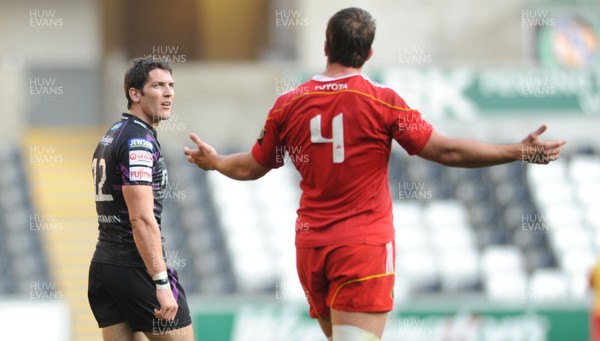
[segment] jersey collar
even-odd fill
[[[127,120],[134,121],[132,122],[142,126],[148,130],[155,136],[156,136],[156,130],[152,126],[140,119],[134,115],[127,113],[122,113],[122,120]]]
[[[355,74],[351,74],[338,77],[334,78],[319,74],[320,75],[315,75],[312,79],[312,80],[322,82],[327,82],[339,80],[356,76],[360,76],[362,74],[358,73],[353,73]]]

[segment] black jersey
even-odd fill
[[[137,185],[152,186],[154,197],[154,215],[160,227],[163,200],[168,178],[167,171],[157,138],[156,129],[131,114],[123,114],[122,119],[114,124],[101,139],[94,153],[92,163],[92,172],[94,180],[96,209],[98,216],[99,237],[92,260],[96,262],[137,267],[145,267],[134,241],[132,227],[122,190],[122,186]]]

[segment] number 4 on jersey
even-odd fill
[[[332,143],[333,151],[333,163],[342,163],[344,160],[344,142],[343,119],[343,113],[340,113],[333,118],[332,123],[332,138],[326,138],[322,136],[321,127],[321,116],[320,114],[314,117],[310,120],[311,142],[314,143]]]

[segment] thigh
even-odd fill
[[[145,336],[152,341],[194,341],[194,333],[192,325],[189,325],[184,327],[177,329],[166,330],[160,333],[155,331],[149,332],[144,332]]]
[[[327,306],[340,311],[362,313],[381,313],[391,311],[393,307],[393,292],[395,276],[395,249],[393,241],[383,245],[350,245],[339,247],[329,253],[325,270],[329,284],[329,289],[327,297]]]
[[[342,325],[350,325],[371,333],[381,339],[387,319],[387,312],[379,313],[348,312],[332,309],[331,312],[331,322],[333,326]]]
[[[129,326],[126,322],[116,324],[102,328],[103,341],[142,341],[146,340],[145,336],[139,332],[133,332]]]

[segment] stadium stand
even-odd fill
[[[2,145],[0,151],[0,201],[0,294],[16,294],[29,295],[30,289],[30,283],[46,283],[50,281],[45,254],[39,234],[35,232],[36,220],[31,217],[29,212],[34,212],[31,201],[28,195],[29,191],[29,186],[24,167],[25,161],[14,145]],[[22,222],[28,222],[25,226]]]
[[[566,155],[564,160],[549,166],[529,166],[517,163],[486,169],[468,170],[447,168],[394,151],[390,165],[390,182],[396,231],[397,267],[395,297],[399,300],[431,295],[484,295],[492,302],[563,300],[588,297],[587,272],[595,260],[595,253],[600,244],[599,221],[595,213],[600,206],[595,190],[600,186],[600,162],[596,155]],[[189,295],[266,294],[290,300],[304,301],[304,295],[295,271],[294,224],[299,195],[297,172],[288,164],[255,182],[237,182],[214,172],[203,172],[192,166],[180,155],[179,143],[165,151],[169,173],[163,224],[167,263],[179,271],[184,287]],[[17,195],[11,187],[28,188],[17,152],[0,150],[0,164],[4,175],[0,180],[0,232],[0,248],[0,286],[0,293],[13,294],[28,290],[33,277],[48,282],[55,281],[68,299],[73,301],[73,315],[87,313],[87,303],[70,287],[81,281],[68,274],[76,267],[73,258],[89,263],[89,255],[77,254],[77,244],[56,246],[74,238],[69,234],[60,234],[62,241],[49,238],[51,234],[12,231],[22,212],[55,212],[70,232],[72,222],[59,207],[74,207],[60,195],[49,201],[44,188],[36,189],[38,211],[32,210],[30,200],[24,195]],[[81,338],[96,333],[93,323],[76,316],[74,334]],[[79,158],[72,152],[65,157],[68,168],[87,167],[87,156]],[[57,255],[59,262],[48,259],[42,249],[65,249],[69,257]],[[32,262],[24,260],[25,250],[33,250]],[[44,140],[60,146],[63,141],[45,136]],[[92,243],[96,236],[96,229],[88,229]],[[37,167],[31,167],[34,181],[39,176]],[[9,283],[1,280],[7,277],[22,279]],[[18,269],[12,262],[21,256]],[[28,145],[39,143],[32,137]],[[411,192],[421,192],[411,199]]]
[[[91,154],[104,131],[93,128],[32,128],[24,138],[24,155],[28,155],[29,159],[26,173],[31,184],[32,211],[39,215],[34,220],[37,225],[37,233],[43,244],[52,280],[44,285],[52,288],[55,296],[69,302],[72,318],[72,334],[74,339],[94,339],[97,335],[97,325],[89,308],[87,297],[87,271],[97,238],[97,217],[93,203],[94,191],[90,166]]]
[[[220,294],[235,292],[235,281],[231,271],[230,258],[224,246],[222,231],[219,227],[216,213],[207,184],[207,175],[190,166],[182,155],[179,146],[173,145],[172,149],[165,153],[169,176],[163,216],[163,235],[165,242],[167,264],[179,272],[183,287],[191,293]]]
[[[598,220],[592,212],[599,204],[593,192],[600,182],[600,163],[595,156],[574,156],[550,166],[528,166],[516,163],[485,169],[468,170],[447,168],[394,152],[390,166],[390,183],[394,205],[397,251],[397,289],[399,296],[437,293],[484,294],[492,300],[510,300],[584,297],[589,292],[582,281],[594,260],[594,253],[600,241],[597,232]],[[272,292],[274,282],[276,292],[285,287],[287,296],[302,297],[295,273],[295,256],[293,250],[293,224],[299,195],[296,171],[287,165],[281,169],[273,171],[257,182],[236,182],[214,172],[178,172],[203,187],[203,209],[190,210],[199,218],[187,218],[198,226],[202,215],[214,238],[223,241],[222,262],[231,265],[231,277],[224,276],[223,280],[235,282],[235,292],[248,294]],[[409,199],[410,191],[420,191],[421,199]],[[205,288],[191,286],[199,293],[207,292]],[[212,215],[208,207],[214,207],[215,218],[206,220]],[[216,243],[211,245],[215,251],[221,245]],[[193,278],[200,278],[202,273],[196,272]]]

